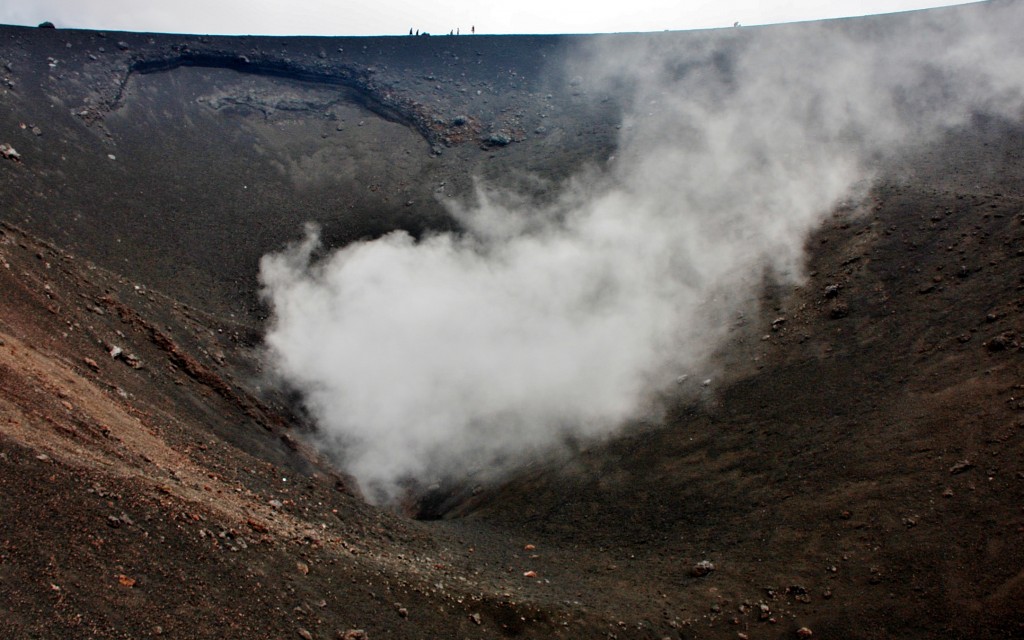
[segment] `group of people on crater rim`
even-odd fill
[[[416,29],[410,28],[409,33],[410,36],[421,36],[419,35],[428,36],[431,35],[425,31],[421,34],[420,30]],[[455,28],[449,32],[449,36],[461,35],[460,28]],[[471,34],[475,34],[475,25],[471,27]]]

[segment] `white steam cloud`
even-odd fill
[[[413,239],[404,231],[354,244],[314,261],[317,234],[311,226],[304,241],[263,259],[260,276],[275,317],[266,339],[272,367],[302,394],[324,437],[373,500],[393,500],[406,480],[424,483],[472,469],[504,469],[565,439],[602,436],[649,409],[649,393],[683,371],[696,369],[723,334],[723,319],[749,301],[766,268],[798,280],[804,240],[840,200],[871,177],[868,168],[905,145],[923,143],[982,109],[1018,120],[1024,74],[1022,5],[1010,3],[963,13],[980,19],[974,23],[923,16],[870,26],[806,25],[705,36],[599,40],[576,67],[591,94],[617,87],[633,96],[615,161],[562,185],[557,200],[538,208],[484,186],[478,189],[476,203],[453,210],[467,231]]]

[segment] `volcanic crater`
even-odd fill
[[[336,455],[325,449],[301,393],[271,376],[263,340],[275,312],[259,289],[260,259],[298,239],[307,221],[320,226],[323,253],[402,230],[418,240],[467,229],[449,205],[475,200],[479,183],[498,185],[536,203],[550,203],[573,175],[614,165],[631,118],[645,117],[623,84],[591,82],[581,51],[676,46],[714,54],[679,61],[678,73],[729,73],[730,57],[761,34],[845,33],[865,42],[928,25],[993,24],[1022,13],[1019,3],[995,3],[824,23],[680,33],[591,36],[225,37],[0,27],[0,186],[0,635],[7,638],[599,638],[1009,638],[1024,635],[1024,271],[1024,120],[981,110],[873,167],[870,183],[823,215],[799,248],[804,276],[790,280],[765,271],[738,313],[730,315],[703,368],[657,388],[658,412],[480,478],[447,474],[439,484],[414,483],[398,504],[372,505]]]

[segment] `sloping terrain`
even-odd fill
[[[415,234],[457,227],[442,202],[471,194],[475,175],[535,191],[614,154],[623,100],[582,86],[561,62],[586,37],[224,38],[9,28],[0,29],[0,141],[17,152],[0,159],[0,634],[10,638],[267,637],[457,637],[784,638],[805,627],[824,638],[1010,638],[1024,633],[1024,346],[1024,178],[1024,124],[982,115],[892,162],[864,198],[841,208],[807,242],[807,279],[798,286],[778,286],[770,277],[717,352],[712,385],[693,375],[668,391],[663,419],[630,425],[622,435],[533,463],[501,483],[447,487],[410,498],[402,513],[366,505],[356,485],[305,442],[314,425],[261,371],[260,344],[268,311],[257,295],[258,259],[300,235],[303,222],[319,222],[328,247],[402,228]],[[849,29],[898,28],[898,17],[848,22]],[[743,38],[732,32],[649,37]]]

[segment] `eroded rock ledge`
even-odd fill
[[[388,83],[377,79],[375,68],[321,60],[300,61],[257,53],[248,55],[221,49],[199,49],[184,45],[174,45],[170,54],[145,54],[134,57],[130,62],[120,87],[109,106],[112,111],[124,102],[128,81],[133,74],[152,74],[170,71],[183,67],[219,68],[250,74],[337,87],[344,90],[346,98],[385,119],[408,127],[419,133],[431,147],[432,153],[440,154],[442,147],[455,145],[479,138],[482,128],[478,117],[443,113],[431,108]]]

